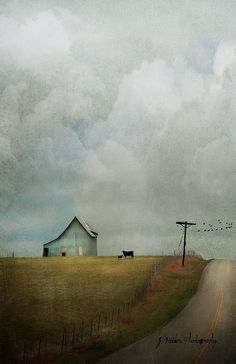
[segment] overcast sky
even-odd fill
[[[189,230],[188,247],[207,257],[236,256],[235,228],[210,233],[196,232],[203,222],[216,226],[218,219],[235,223],[236,185],[236,1],[125,0],[73,1],[68,0],[22,1],[0,0],[0,7],[0,216],[0,252],[15,250],[17,255],[41,255],[42,244],[58,236],[75,215],[84,217],[99,234],[98,247],[100,254],[118,254],[123,249],[134,249],[137,254],[156,254],[182,248],[179,244],[182,231],[174,224],[178,220],[185,220],[201,224]]]

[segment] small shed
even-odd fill
[[[83,218],[78,218],[75,216],[74,218],[62,233],[55,239],[43,245],[43,257],[54,256],[97,256],[97,238],[98,234],[88,225]]]

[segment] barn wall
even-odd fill
[[[83,255],[87,255],[91,256],[92,255],[97,256],[97,238],[92,238],[77,221],[74,221],[69,228],[60,238],[53,242],[43,246],[49,248],[49,252],[48,256],[61,256],[63,251],[65,251],[67,257],[68,256]]]

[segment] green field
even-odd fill
[[[59,257],[55,258],[28,258],[0,259],[0,339],[2,354],[8,356],[14,351],[14,361],[18,355],[22,359],[22,352],[26,350],[25,359],[21,362],[27,362],[27,355],[32,355],[31,363],[40,345],[42,359],[36,361],[43,363],[54,362],[51,357],[65,357],[65,363],[71,363],[94,362],[95,358],[100,357],[147,334],[172,318],[186,303],[196,289],[203,268],[207,263],[199,258],[187,259],[185,268],[181,269],[181,261],[177,258],[170,260],[166,267],[152,277],[151,284],[147,287],[147,281],[154,267],[161,258],[155,257],[137,257],[130,259],[119,260],[115,257]],[[32,354],[27,354],[28,348],[22,348],[29,343],[33,343]],[[82,347],[80,341],[81,329],[84,337]],[[62,341],[63,352],[60,352],[60,345],[54,346]],[[45,352],[50,352],[50,359],[45,356]],[[77,350],[82,351],[78,359]],[[90,339],[91,329],[93,334]]]

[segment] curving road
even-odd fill
[[[203,273],[197,292],[180,314],[167,325],[153,334],[148,336],[133,344],[116,352],[99,362],[99,364],[183,364],[211,363],[218,364],[224,363],[229,364],[236,363],[236,261],[224,260],[214,260],[208,264]]]

